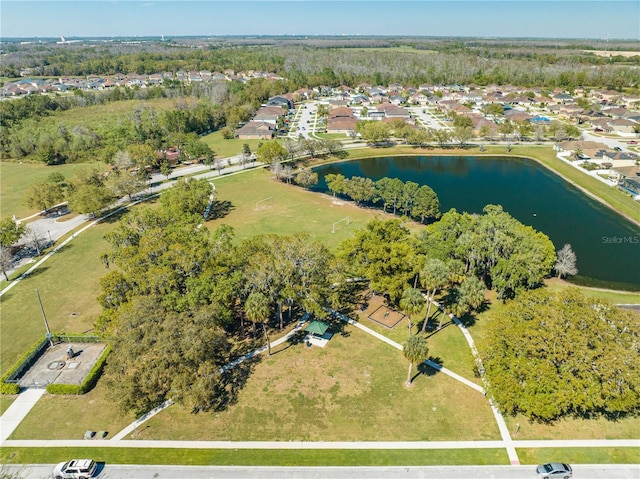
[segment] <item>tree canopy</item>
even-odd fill
[[[542,290],[528,292],[509,302],[500,314],[493,317],[487,325],[487,344],[482,356],[491,393],[503,411],[512,414],[521,413],[532,419],[550,421],[566,416],[586,417],[600,414],[610,417],[638,411],[640,407],[640,364],[637,357],[640,352],[640,328],[637,316],[633,312],[620,309],[609,303],[584,296],[576,288],[556,293]]]

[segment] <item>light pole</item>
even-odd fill
[[[49,237],[50,243],[53,243],[50,231],[48,229],[47,233],[48,231],[48,235]]]
[[[46,330],[47,331],[46,336],[49,342],[51,347],[53,347],[52,335],[51,334],[47,320],[41,300],[38,288],[36,288],[36,292],[38,300],[42,314]]]

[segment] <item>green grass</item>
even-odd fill
[[[459,328],[453,324],[446,324],[440,331],[435,331],[430,328],[437,325],[441,316],[433,311],[437,308],[432,307],[429,331],[431,332],[428,337],[429,355],[433,358],[441,359],[441,365],[475,383],[482,385],[481,380],[474,375],[473,366],[474,362],[472,354]],[[361,316],[360,321],[363,325],[401,344],[408,338],[408,323],[406,317],[392,329],[387,328],[367,318]],[[426,307],[414,320],[412,330],[414,334],[418,333],[421,327],[421,322],[426,312]]]
[[[117,404],[107,399],[106,388],[103,382],[98,382],[97,386],[85,395],[44,395],[35,405],[11,436],[11,439],[82,439],[86,430],[101,431],[107,431],[109,439],[131,423],[135,419],[132,415],[122,416],[117,408]]]
[[[364,226],[373,217],[391,217],[377,210],[359,208],[350,202],[336,201],[330,196],[312,192],[294,185],[288,185],[272,178],[271,172],[261,169],[241,174],[215,179],[217,197],[221,200],[230,201],[232,206],[230,214],[223,218],[206,223],[211,230],[222,224],[227,224],[234,227],[238,238],[247,238],[259,234],[270,233],[287,235],[306,230],[312,237],[323,242],[332,248],[344,239],[351,236],[355,230]],[[350,216],[350,224],[335,233],[331,233],[333,223]],[[263,202],[256,212],[256,202],[270,197],[274,198],[273,203]]]
[[[13,402],[16,398],[18,396],[4,395],[0,395],[0,416],[4,413]]]
[[[301,450],[264,449],[169,449],[113,448],[17,448],[3,447],[0,456],[2,463],[30,464],[41,463],[54,463],[66,460],[70,457],[93,457],[96,461],[111,464],[152,464],[244,466],[417,466],[440,465],[498,465],[510,463],[504,449],[411,450],[361,450],[317,449]]]
[[[640,447],[634,448],[621,448],[599,447],[597,448],[563,448],[517,449],[518,455],[522,464],[538,464],[555,461],[561,458],[563,462],[578,464],[636,464],[640,463]]]
[[[3,375],[25,351],[44,335],[45,330],[35,291],[38,287],[52,332],[83,333],[91,330],[94,322],[100,311],[96,298],[99,292],[99,279],[108,272],[98,258],[107,250],[107,244],[102,237],[115,226],[111,223],[96,225],[72,241],[61,251],[53,256],[41,267],[0,298],[2,308],[0,344],[2,351],[0,362],[0,370]]]
[[[217,158],[225,158],[241,154],[242,153],[243,145],[247,143],[254,154],[257,150],[259,145],[267,140],[247,139],[224,139],[221,131],[217,131],[203,137],[202,140],[214,151]]]
[[[563,290],[569,287],[576,287],[585,295],[591,297],[609,301],[615,304],[640,304],[640,292],[628,292],[608,290],[573,285],[567,282],[558,280],[554,278],[555,279],[550,279],[545,282],[546,286],[552,291],[556,291]]]
[[[566,418],[549,424],[532,421],[521,415],[516,416],[505,416],[505,420],[514,440],[549,440],[561,438],[582,439],[633,439],[638,438],[638,431],[640,431],[640,416],[624,417],[614,421],[603,418],[590,419]]]
[[[0,162],[0,188],[1,192],[0,211],[0,218],[10,217],[15,214],[17,218],[24,218],[37,212],[24,204],[25,195],[31,185],[43,181],[52,173],[60,173],[70,180],[77,169],[92,166],[97,168],[104,169],[105,165],[100,163],[90,164],[74,164],[54,166],[47,166],[43,164],[10,162]]]
[[[345,326],[346,335],[336,334],[325,348],[309,347],[304,344],[279,346],[271,357],[263,356],[255,366],[245,386],[238,392],[237,401],[227,409],[218,413],[194,415],[184,408],[173,406],[152,418],[136,434],[135,439],[212,440],[238,440],[367,441],[491,440],[499,439],[499,433],[487,401],[483,395],[445,375],[429,369],[416,377],[411,388],[404,387],[408,365],[401,352],[352,326]]]

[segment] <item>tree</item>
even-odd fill
[[[500,314],[488,321],[486,335],[486,348],[481,352],[489,386],[489,391],[504,413],[514,414],[521,413],[532,420],[551,421],[564,417],[587,417],[602,416],[614,418],[624,414],[633,414],[640,410],[640,365],[637,359],[637,346],[640,341],[640,326],[634,312],[621,309],[606,301],[585,296],[574,288],[555,293],[545,290],[530,291],[507,303]]]
[[[0,268],[7,282],[9,281],[8,273],[13,263],[13,256],[9,248],[4,246],[0,245]]]
[[[372,201],[376,195],[375,183],[370,178],[354,177],[353,178],[345,180],[344,190],[343,192],[354,200],[358,204],[366,203]]]
[[[203,179],[187,178],[188,179],[179,178],[173,187],[165,191],[160,197],[160,203],[165,213],[168,214],[172,221],[199,224],[202,219],[210,200],[210,196],[212,193],[212,186],[207,180]]]
[[[267,342],[268,350],[268,354],[271,355],[270,341],[265,323],[267,323],[270,315],[269,299],[264,294],[258,291],[255,291],[250,293],[245,302],[244,307],[246,316],[254,323],[254,333],[255,331],[255,324],[260,323],[263,329]]]
[[[575,275],[579,272],[576,266],[577,258],[575,253],[572,249],[570,244],[565,244],[557,253],[557,257],[556,262],[554,268],[558,274],[558,278],[568,275]]]
[[[424,306],[425,300],[418,288],[406,288],[403,293],[399,303],[400,308],[406,313],[409,319],[409,334],[412,335],[412,316],[421,312]]]
[[[451,308],[451,312],[456,316],[460,318],[473,310],[477,310],[484,302],[484,291],[485,287],[482,281],[474,276],[467,276],[459,286],[455,287],[452,293],[453,298]],[[442,320],[439,327],[440,329],[442,325]]]
[[[10,248],[13,244],[17,243],[26,231],[26,225],[22,223],[15,221],[11,218],[6,218],[0,221],[0,246],[7,248]]]
[[[165,176],[168,180],[172,172],[172,170],[168,162],[169,161],[164,160],[160,165],[160,173]]]
[[[251,148],[250,148],[249,144],[245,143],[244,142],[240,159],[243,169],[248,161],[249,162],[251,158],[252,154]]]
[[[74,212],[81,214],[87,214],[98,217],[103,209],[113,202],[114,196],[112,193],[105,185],[83,184],[73,188],[68,200],[69,209]]]
[[[318,174],[309,168],[303,168],[298,171],[294,178],[294,181],[301,186],[307,188],[314,185],[318,183]]]
[[[146,187],[146,182],[139,175],[135,175],[127,171],[122,171],[115,170],[109,177],[108,185],[117,197],[128,196],[130,200],[133,195],[145,189]]]
[[[473,131],[471,126],[456,125],[453,131],[452,136],[455,140],[459,142],[460,147],[464,147],[469,140],[473,137]]]
[[[27,227],[25,231],[25,236],[28,243],[30,245],[36,250],[36,255],[39,257],[42,251],[42,246],[44,242],[44,239],[40,233],[35,229],[31,227]]]
[[[403,344],[403,355],[409,362],[408,376],[405,385],[409,388],[412,384],[412,378],[411,376],[413,364],[422,362],[428,358],[428,347],[426,339],[420,335],[411,335]]]
[[[410,239],[409,232],[398,219],[385,221],[375,220],[368,222],[364,229],[360,230],[352,237],[341,242],[338,249],[338,256],[342,258],[348,266],[354,276],[367,278],[373,291],[388,294],[392,301],[398,301],[410,280],[414,275],[414,249]]]
[[[50,208],[58,204],[64,200],[65,190],[61,184],[47,181],[33,184],[29,189],[25,196],[25,203],[28,207],[33,208],[38,210],[42,210],[46,213]]]
[[[439,200],[435,192],[428,185],[421,185],[414,194],[413,207],[411,213],[413,217],[420,217],[422,224],[427,220],[434,220],[440,218],[440,205]]]
[[[325,181],[328,189],[332,192],[334,197],[337,194],[345,194],[346,178],[341,174],[327,174],[325,177]]]
[[[271,164],[278,161],[282,161],[286,159],[287,152],[281,144],[275,140],[262,143],[259,147],[257,151],[257,155],[260,160],[264,163]]]
[[[421,332],[425,333],[430,314],[432,304],[435,298],[435,294],[449,283],[449,279],[450,271],[445,262],[439,259],[431,258],[427,262],[419,275],[420,283],[427,291],[428,301],[426,315]]]
[[[503,140],[506,140],[509,135],[513,133],[514,129],[513,123],[508,119],[505,119],[499,126],[498,124],[498,129],[499,133],[503,136]]]
[[[404,186],[403,182],[397,178],[391,178],[385,177],[375,182],[377,194],[383,202],[383,210],[386,211],[387,207],[392,207],[393,213],[395,216],[396,210],[402,194]]]

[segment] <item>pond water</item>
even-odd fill
[[[393,177],[430,186],[438,195],[443,213],[452,208],[473,213],[480,213],[486,204],[500,204],[507,212],[520,221],[548,235],[558,250],[567,242],[571,245],[577,256],[578,275],[571,280],[577,284],[628,290],[640,290],[640,227],[592,199],[533,160],[508,158],[442,157],[417,156],[373,158],[336,163],[315,168],[320,177],[316,190],[327,191],[324,175],[332,173],[348,177],[357,176],[368,177],[375,181],[383,177]]]

